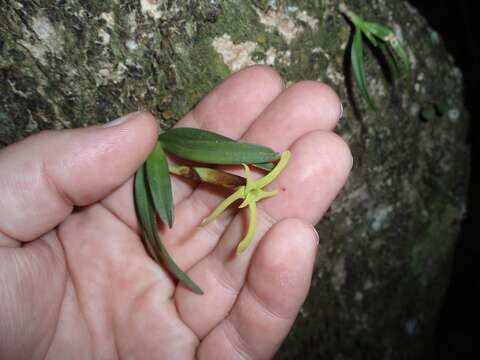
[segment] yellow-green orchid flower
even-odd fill
[[[261,189],[269,184],[279,175],[286,165],[290,157],[290,153],[288,150],[283,152],[276,166],[265,176],[255,181],[252,180],[250,168],[247,165],[243,164],[245,170],[246,184],[242,186],[237,187],[235,192],[225,199],[208,217],[204,219],[200,225],[203,226],[208,224],[221,214],[226,208],[239,199],[243,199],[243,202],[239,206],[239,208],[249,207],[249,223],[246,235],[241,241],[237,248],[237,254],[242,253],[252,241],[256,226],[256,202],[263,199],[274,196],[278,193],[278,190],[270,191],[265,191]]]

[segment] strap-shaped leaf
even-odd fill
[[[161,258],[169,271],[181,282],[191,290],[198,294],[204,294],[200,287],[196,284],[183,272],[169,255],[160,238],[158,233],[154,210],[147,187],[145,176],[145,166],[142,166],[137,172],[135,178],[135,199],[136,207],[139,219],[144,231],[144,238],[148,250],[156,261],[160,263],[159,257]]]
[[[410,62],[407,53],[400,43],[398,39],[393,30],[383,25],[376,23],[368,22],[364,24],[366,29],[379,38],[388,44],[394,55],[394,59],[399,69],[408,74],[410,70]]]
[[[392,50],[398,59],[399,59],[400,67],[407,75],[410,73],[410,67],[411,67],[408,55],[406,51],[401,45],[397,38],[395,37],[389,41],[389,44]]]
[[[383,25],[377,23],[371,22],[365,22],[363,25],[365,29],[365,31],[367,31],[384,41],[388,41],[388,39],[391,35],[395,36],[393,30]]]
[[[249,164],[270,162],[278,158],[278,154],[268,147],[258,145],[236,142],[229,138],[204,130],[189,128],[176,128],[167,131],[159,136],[159,140],[165,150],[183,159],[199,162],[213,164],[238,164],[245,163]]]
[[[356,30],[357,29],[361,30],[371,43],[376,47],[378,43],[372,34],[367,30],[366,26],[366,22],[359,16],[353,12],[347,7],[345,3],[341,2],[338,6],[339,11],[345,15],[353,24]]]
[[[143,229],[143,235],[145,244],[149,254],[156,262],[160,264],[160,259],[155,249],[154,242],[154,237],[152,231],[152,227],[150,223],[150,218],[148,214],[148,193],[146,188],[146,184],[144,176],[144,165],[139,169],[138,169],[135,176],[134,191],[135,203],[137,215],[139,219]]]
[[[375,38],[371,33],[367,31],[363,31],[363,33],[368,39],[372,44],[372,45],[376,47],[378,46],[378,42]]]
[[[400,74],[400,69],[397,60],[393,54],[391,48],[385,43],[383,42],[379,44],[379,47],[381,51],[384,56],[390,70],[392,77],[393,80],[399,78]]]
[[[266,162],[264,163],[252,164],[254,167],[262,169],[267,171],[271,171],[274,167],[274,164],[271,162]]]
[[[147,176],[150,191],[153,201],[156,210],[163,222],[167,224],[171,228],[173,224],[173,218],[174,210],[173,199],[169,169],[166,157],[161,145],[157,142],[153,151],[149,156],[146,162]]]
[[[195,128],[188,128],[173,128],[166,131],[159,135],[159,139],[166,139],[174,137],[181,137],[182,139],[200,141],[204,140],[204,141],[227,142],[235,142],[235,140],[217,133],[206,130]]]
[[[351,50],[351,58],[353,73],[356,81],[359,87],[362,94],[366,99],[368,103],[371,107],[375,109],[375,105],[372,98],[368,92],[365,76],[363,64],[363,52],[362,35],[361,31],[357,27],[355,33]]]

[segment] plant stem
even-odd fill
[[[235,188],[242,185],[245,185],[246,179],[243,177],[225,172],[221,170],[205,167],[189,166],[183,165],[179,165],[168,163],[169,173],[185,178],[203,182],[211,184],[228,188]]]

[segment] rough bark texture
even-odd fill
[[[461,96],[461,75],[446,52],[441,40],[412,7],[403,1],[351,0],[347,5],[366,18],[392,26],[407,44],[413,67],[412,80],[392,84],[387,81],[376,53],[366,50],[365,58],[369,88],[379,108],[377,113],[370,110],[350,81],[347,51],[351,27],[335,9],[337,0],[235,1],[99,0],[19,1],[11,0],[3,3],[0,29],[0,145],[6,145],[43,129],[88,126],[140,108],[154,112],[164,128],[168,127],[229,73],[249,64],[262,63],[273,65],[288,83],[310,78],[325,81],[337,90],[344,103],[345,113],[337,130],[352,147],[355,160],[353,173],[346,187],[318,227],[321,239],[312,289],[293,330],[278,355],[278,359],[415,359],[427,354],[437,311],[448,283],[450,263],[460,220],[464,212],[468,152],[464,144],[467,119]],[[423,121],[418,113],[432,106],[447,107],[445,114],[431,113]]]

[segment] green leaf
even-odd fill
[[[395,57],[392,53],[392,52],[389,46],[388,46],[384,43],[380,43],[379,47],[382,53],[386,60],[391,73],[393,79],[397,79],[398,78],[400,74],[400,70],[397,62]]]
[[[359,87],[362,94],[366,99],[369,105],[375,110],[375,105],[371,97],[368,92],[365,76],[363,64],[363,52],[362,35],[361,31],[357,28],[355,33],[351,50],[351,59],[354,77]]]
[[[393,37],[394,38],[390,39],[389,44],[392,50],[400,62],[400,68],[408,75],[410,72],[410,63],[408,55],[406,51],[401,45],[397,38]]]
[[[371,33],[367,31],[363,31],[363,33],[368,39],[372,44],[373,46],[377,47],[378,45],[378,44],[377,40],[373,37]],[[359,29],[363,30],[362,28]]]
[[[253,164],[253,166],[267,171],[271,171],[274,167],[274,164],[271,162],[265,162],[267,163],[263,163]]]
[[[233,140],[215,133],[203,130],[190,128],[176,128],[165,132],[159,136],[159,140],[165,150],[183,159],[199,162],[213,164],[239,164],[243,163],[250,164],[263,163],[272,161],[278,158],[278,154],[268,147],[258,145],[236,142]]]
[[[388,44],[393,53],[395,61],[399,69],[406,73],[410,72],[410,63],[407,52],[405,50],[401,45],[398,39],[393,30],[383,25],[376,23],[368,22],[364,24],[365,28],[380,39]]]
[[[197,294],[203,294],[203,290],[185,273],[181,270],[168,253],[159,236],[157,230],[154,233],[156,243],[158,248],[159,248],[162,259],[166,265],[169,271],[182,283],[188,288],[192,291]]]
[[[139,169],[138,169],[135,176],[134,191],[135,203],[137,215],[139,219],[143,229],[144,241],[147,248],[148,252],[153,259],[160,265],[160,259],[157,254],[154,247],[153,241],[154,237],[152,231],[152,227],[150,223],[150,218],[148,214],[148,194],[145,181],[144,174],[144,165]]]
[[[378,44],[376,40],[370,33],[365,25],[366,25],[366,23],[363,19],[348,8],[345,3],[340,3],[338,6],[338,10],[343,14],[351,21],[355,28],[361,30],[371,43],[376,47]]]
[[[144,231],[144,239],[147,245],[147,248],[157,262],[160,263],[159,256],[163,260],[168,270],[181,282],[191,290],[198,294],[204,294],[200,287],[196,284],[183,272],[169,255],[160,238],[158,233],[154,210],[147,187],[145,176],[145,166],[142,166],[137,172],[135,178],[135,202],[139,219]]]
[[[338,10],[348,18],[353,24],[356,28],[360,28],[364,25],[364,20],[359,16],[348,8],[346,4],[342,2],[343,3],[339,3],[338,8]]]
[[[173,224],[173,216],[174,212],[173,199],[169,169],[166,157],[161,145],[157,142],[153,151],[149,156],[146,162],[147,178],[152,199],[156,210],[163,222],[167,224],[171,228]]]
[[[196,128],[173,128],[168,130],[161,134],[160,134],[159,138],[164,138],[177,137],[179,136],[185,139],[192,140],[200,141],[204,140],[206,141],[229,142],[235,142],[235,140],[217,133],[209,131]]]
[[[384,41],[388,41],[388,39],[391,35],[395,36],[393,30],[383,25],[377,23],[371,22],[366,22],[363,24],[365,31],[369,32]]]

